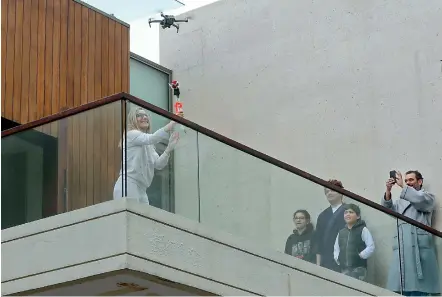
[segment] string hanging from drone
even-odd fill
[[[180,99],[180,85],[178,81],[176,80],[174,80],[170,83],[169,84],[170,88],[173,90],[173,94],[176,98],[175,104],[174,105],[176,114],[184,112],[183,111],[183,105]],[[186,131],[183,125],[181,125],[182,130],[185,132],[187,132]]]
[[[179,82],[175,80],[173,80],[169,85],[173,91],[173,95],[176,96],[175,111],[177,113],[183,112],[182,111],[182,104],[180,101],[179,97],[180,95]]]

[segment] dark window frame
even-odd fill
[[[170,196],[168,200],[162,199],[161,204],[162,202],[162,209],[170,212],[175,213],[175,194],[174,171],[174,155],[172,154],[169,161],[167,169],[169,173],[169,182]],[[168,76],[168,81],[171,82],[173,75],[173,71],[152,61],[145,58],[130,51],[130,58],[147,66],[164,73]],[[173,94],[169,88],[168,97],[168,111],[173,113]],[[130,74],[130,68],[129,71]]]

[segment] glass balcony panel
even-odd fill
[[[109,104],[2,138],[2,229],[7,228],[114,199],[125,197],[192,219],[216,230],[222,230],[244,239],[257,246],[284,253],[289,257],[323,267],[346,278],[354,278],[377,286],[408,295],[440,293],[442,239],[379,210],[338,193],[337,189],[345,187],[345,181],[330,180],[325,187],[309,180],[310,176],[301,172],[299,175],[234,148],[227,144],[183,126],[126,99]],[[180,136],[176,142],[172,135]]]
[[[392,260],[387,280],[387,289],[397,292],[405,296],[439,296],[442,292],[441,288],[442,270],[441,260],[442,250],[442,238],[433,235],[425,230],[398,219],[397,222],[397,231],[394,236],[393,250],[389,250],[392,254]],[[420,218],[427,217],[420,221],[431,220],[431,212],[426,215],[425,214]],[[399,265],[401,270],[393,269]]]
[[[112,199],[114,184],[121,166],[122,155],[117,146],[122,135],[121,102],[115,102],[27,130],[3,137],[1,141],[2,153],[2,187],[1,191],[2,203],[2,229],[7,228],[92,205]]]
[[[393,235],[396,229],[396,218],[358,202],[283,169],[240,151],[209,137],[199,134],[199,175],[201,224],[217,228],[246,239],[256,245],[276,250],[345,275],[385,288],[392,258],[391,247]]]
[[[138,185],[145,196],[139,200],[142,204],[148,201],[150,205],[160,208],[197,221],[199,220],[198,170],[197,145],[196,147],[197,133],[189,128],[184,128],[181,124],[174,125],[172,130],[167,131],[171,121],[164,117],[149,111],[136,104],[128,102],[127,133],[129,133],[127,146],[128,174],[128,197],[131,198],[131,191],[134,185]],[[143,144],[147,152],[147,163],[136,164],[131,162],[137,153],[133,146],[137,145],[131,135],[137,128],[134,122],[142,119],[133,117],[142,114],[147,114],[151,125],[149,134],[154,136],[150,144]],[[178,140],[176,144],[170,143],[170,137],[174,134],[178,135]],[[131,171],[134,165],[139,165],[135,174]]]

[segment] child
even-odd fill
[[[373,254],[375,247],[373,239],[371,234],[367,228],[365,222],[361,218],[360,208],[354,204],[347,204],[344,213],[344,219],[347,226],[340,230],[336,238],[334,249],[334,259],[340,267],[342,273],[361,280],[365,280],[367,273],[367,259]]]
[[[286,242],[285,249],[285,253],[293,256],[297,258],[305,260],[314,264],[316,255],[312,248],[314,229],[312,224],[310,220],[310,214],[305,210],[298,210],[293,214],[293,219],[295,226],[293,233],[288,238]]]

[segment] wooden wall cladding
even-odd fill
[[[2,116],[21,124],[29,122],[120,92],[129,92],[129,27],[72,0],[1,0],[2,59],[1,98]],[[118,147],[118,142],[121,136],[121,115],[120,102],[82,113],[75,116],[34,129],[58,139],[58,167],[58,181],[53,181],[57,186],[56,209],[60,212],[79,208],[112,199],[113,187],[120,168],[121,151]]]
[[[66,131],[58,135],[67,135],[67,141],[65,158],[59,157],[59,184],[60,186],[65,182],[68,193],[66,206],[61,200],[63,187],[59,188],[59,196],[58,209],[72,210],[95,204],[112,199],[114,185],[121,167],[121,151],[118,146],[121,135],[121,102],[117,102],[92,110],[91,110],[66,119],[64,123],[58,123],[59,129],[64,126]],[[63,181],[64,169],[67,171],[67,180]]]
[[[129,91],[129,28],[124,25],[72,0],[1,0],[2,60],[1,94],[2,116],[21,124],[27,123],[58,112],[64,109],[78,106],[116,93]]]

